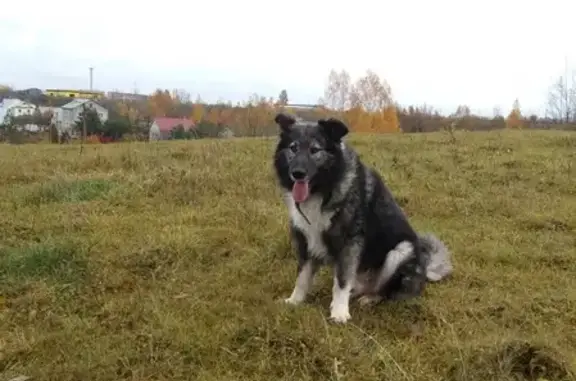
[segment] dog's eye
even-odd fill
[[[310,146],[310,152],[311,154],[315,154],[321,151],[321,148],[312,146],[311,148]]]
[[[298,146],[296,142],[292,142],[289,146],[290,150],[295,153],[298,151]]]

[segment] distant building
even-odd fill
[[[191,120],[186,118],[176,118],[160,117],[154,119],[150,127],[149,134],[149,140],[152,141],[162,140],[166,140],[170,139],[172,129],[179,125],[183,126],[185,130],[189,131],[195,127],[195,123]]]
[[[111,92],[107,92],[106,97],[112,100],[136,101],[145,101],[149,98],[148,97],[147,95],[131,93],[128,93],[112,91]]]
[[[35,115],[37,108],[35,105],[18,99],[4,99],[0,104],[0,125],[5,124],[10,124],[12,118],[24,117],[25,116],[31,117]],[[24,129],[30,131],[38,131],[40,127],[35,124],[30,123],[23,126]]]
[[[71,98],[94,99],[100,99],[104,97],[104,92],[99,91],[81,90],[59,89],[44,89],[44,94],[49,96],[56,97]]]
[[[235,137],[235,135],[233,131],[230,128],[226,127],[223,130],[218,133],[218,137],[221,138],[231,138]]]
[[[14,117],[25,116],[32,116],[36,110],[36,105],[23,101],[19,99],[4,99],[0,104],[0,109],[3,111],[0,111],[0,124],[6,121],[4,120],[10,116]]]
[[[53,108],[53,117],[52,121],[59,133],[67,132],[71,135],[74,135],[74,127],[84,109],[89,109],[94,110],[97,112],[101,122],[103,123],[107,121],[109,116],[108,110],[92,100],[88,99],[76,99],[58,108]]]

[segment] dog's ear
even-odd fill
[[[339,142],[344,136],[348,134],[349,130],[345,123],[338,119],[334,118],[327,119],[319,119],[318,124],[326,135],[335,142]]]
[[[296,122],[294,118],[290,116],[283,113],[278,113],[274,119],[275,123],[279,125],[282,131],[287,132],[289,132],[293,124]]]

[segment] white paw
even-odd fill
[[[345,323],[352,318],[352,317],[349,312],[333,312],[330,316],[330,320],[331,320],[335,323],[343,324]]]
[[[338,310],[332,310],[331,312],[331,316],[330,318],[333,322],[342,324],[347,322],[351,317],[350,313],[348,311]]]
[[[373,305],[379,303],[382,299],[380,296],[376,295],[364,295],[358,299],[359,304],[364,307]]]
[[[287,304],[293,305],[297,305],[301,303],[302,301],[292,297],[291,297],[284,299],[284,301]]]
[[[428,271],[426,275],[428,280],[431,282],[437,282],[443,279],[441,274],[438,274],[432,271]]]

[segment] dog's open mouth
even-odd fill
[[[294,200],[297,203],[301,203],[307,200],[309,196],[309,185],[308,181],[300,180],[296,180],[298,181],[295,181],[293,186],[292,193]]]

